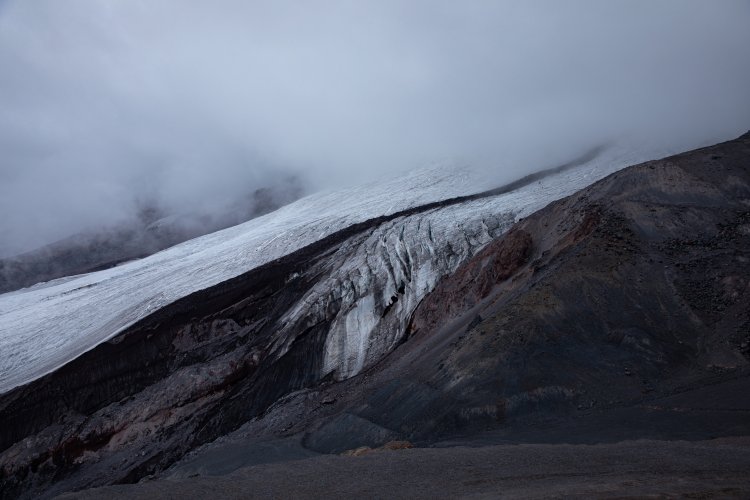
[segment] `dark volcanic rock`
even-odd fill
[[[743,348],[750,322],[750,135],[732,142],[625,169],[568,198],[552,204],[518,224],[443,281],[421,303],[411,318],[409,339],[364,380],[351,381],[363,395],[354,406],[355,414],[397,432],[403,438],[427,443],[439,435],[506,427],[598,409],[646,405],[660,396],[689,390],[730,377],[748,381],[748,356]],[[735,395],[740,417],[725,421],[728,432],[746,433],[750,428],[744,393]],[[705,404],[696,398],[694,409]]]
[[[350,399],[336,403],[337,410],[356,415],[414,442],[430,443],[440,436],[470,433],[488,429],[505,429],[502,440],[540,435],[528,430],[551,420],[585,417],[553,438],[589,441],[643,437],[693,439],[750,432],[747,392],[750,384],[746,343],[750,314],[750,231],[746,228],[750,198],[750,135],[735,141],[626,169],[564,200],[552,204],[518,224],[445,279],[420,304],[410,320],[408,339],[374,369],[343,384]],[[331,433],[330,414],[297,426],[308,433],[308,441]],[[368,439],[341,426],[334,452],[345,445],[353,449]],[[676,411],[661,404],[659,398],[684,393],[684,406]],[[713,386],[724,402],[707,401],[700,387]],[[722,381],[737,379],[737,384],[724,385]],[[707,159],[721,155],[721,163]]]

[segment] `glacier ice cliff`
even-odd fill
[[[146,258],[103,271],[60,279],[0,295],[0,393],[29,382],[59,367],[176,300],[235,277],[356,224],[375,225],[359,247],[340,257],[332,273],[285,316],[287,324],[319,320],[335,302],[338,308],[326,349],[325,368],[341,377],[352,375],[398,342],[408,314],[435,282],[507,228],[510,223],[623,167],[661,155],[662,151],[647,151],[615,146],[513,189],[476,198],[471,196],[486,180],[472,170],[443,167],[416,171],[402,178],[341,191],[321,193],[303,198],[274,212],[229,229],[194,239]],[[281,335],[278,348],[284,349]]]

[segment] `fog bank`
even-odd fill
[[[290,175],[300,177],[309,191],[393,175],[439,160],[487,168],[488,177],[508,179],[564,161],[597,143],[624,136],[690,147],[732,138],[750,128],[750,2],[741,0],[489,1],[380,0],[376,1],[244,1],[180,2],[176,0],[95,1],[11,0],[0,3],[0,256],[21,252],[87,228],[130,220],[145,206],[156,205],[167,212],[218,212],[257,189],[287,182]]]

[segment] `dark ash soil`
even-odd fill
[[[420,449],[375,452],[361,457],[326,456],[297,461],[244,468],[225,476],[193,477],[177,481],[149,481],[134,485],[111,486],[62,496],[59,499],[202,498],[426,498],[569,498],[573,497],[626,498],[746,498],[750,491],[750,442],[746,438],[696,442],[637,441],[606,445],[492,445],[476,448],[463,447]]]

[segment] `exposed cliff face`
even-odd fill
[[[682,387],[746,375],[750,293],[750,136],[736,141],[627,169],[512,225],[517,215],[497,198],[504,190],[427,204],[354,224],[242,275],[186,297],[158,311],[52,373],[0,397],[0,481],[4,496],[52,494],[95,485],[134,481],[164,469],[191,450],[245,425],[256,436],[300,435],[308,448],[329,453],[401,438],[421,442],[488,427],[503,430],[534,419],[643,403],[648,398],[666,397]],[[745,414],[723,421],[727,430],[747,431]]]

